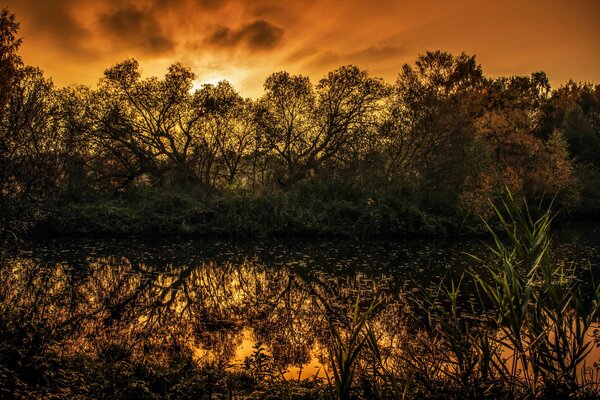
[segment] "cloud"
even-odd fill
[[[423,0],[418,2],[392,0],[362,1],[320,0],[59,0],[4,0],[5,4],[21,24],[19,35],[25,37],[21,52],[26,63],[39,66],[60,85],[76,82],[94,84],[108,66],[127,57],[136,57],[147,75],[162,76],[170,62],[184,61],[204,72],[225,77],[232,73],[244,88],[255,94],[262,92],[262,79],[277,69],[307,75],[314,79],[343,64],[354,64],[388,80],[393,81],[404,63],[412,63],[419,53],[429,50],[441,49],[456,53],[476,54],[488,73],[499,75],[527,74],[534,70],[544,69],[553,83],[565,81],[570,77],[580,80],[598,80],[600,65],[598,33],[600,26],[596,21],[600,6],[599,0],[538,0],[527,2],[512,0],[497,2]]]
[[[221,8],[226,5],[227,1],[228,0],[199,0],[197,4],[203,9],[212,11],[217,10]]]
[[[76,19],[72,9],[75,2],[71,0],[66,0],[59,5],[46,1],[22,0],[14,5],[17,10],[17,18],[20,22],[23,16],[35,28],[36,32],[43,34],[47,40],[54,44],[58,50],[67,55],[75,57],[84,56],[89,58],[94,56],[94,50],[89,47],[87,42],[90,37],[92,32]]]
[[[148,55],[158,55],[170,52],[174,50],[176,43],[169,36],[165,35],[162,27],[159,21],[159,16],[149,10],[142,10],[130,5],[120,7],[108,13],[99,14],[98,21],[102,32],[114,41],[120,44],[124,44],[129,47]]]
[[[217,27],[207,38],[205,42],[215,47],[228,48],[237,47],[241,45],[253,50],[265,50],[274,48],[280,43],[284,33],[284,30],[264,20],[257,20],[250,23],[243,25],[237,30],[222,26]]]
[[[350,52],[340,52],[328,51],[322,52],[315,56],[308,59],[306,65],[312,68],[327,67],[336,67],[345,64],[357,64],[361,66],[368,64],[373,64],[378,65],[391,62],[395,62],[402,57],[407,55],[411,51],[405,46],[399,44],[394,46],[372,46],[365,48]]]

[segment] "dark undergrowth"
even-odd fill
[[[435,236],[458,233],[465,217],[449,212],[449,208],[430,204],[421,198],[396,189],[377,192],[348,188],[331,184],[303,184],[288,191],[274,190],[255,193],[243,191],[206,194],[189,188],[140,188],[119,194],[85,193],[56,195],[47,201],[34,224],[34,231],[41,235],[114,235],[249,236],[255,237],[274,236],[311,236],[374,237],[412,235]],[[463,226],[463,233],[472,232],[477,226]]]

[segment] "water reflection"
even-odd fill
[[[74,271],[64,263],[51,267],[23,258],[10,260],[0,275],[1,288],[0,299],[5,309],[24,311],[29,315],[20,315],[5,333],[9,335],[22,334],[23,338],[7,337],[22,345],[37,343],[65,357],[85,355],[94,358],[105,358],[112,361],[149,359],[169,366],[172,357],[190,354],[194,360],[232,368],[244,368],[258,347],[267,355],[272,367],[285,378],[303,378],[326,375],[324,349],[328,347],[329,335],[328,320],[333,318],[341,325],[345,324],[346,302],[360,295],[365,302],[382,290],[377,279],[366,279],[361,273],[353,279],[336,278],[323,274],[314,274],[306,279],[284,268],[272,270],[251,261],[239,264],[210,262],[194,266],[167,266],[160,273],[142,263],[135,266],[127,259],[106,258],[89,261],[84,272]],[[25,320],[36,324],[35,331],[43,327],[44,337],[33,337],[40,332],[27,332],[27,326],[17,325]]]
[[[404,269],[383,267],[402,259],[403,248],[390,253],[383,242],[369,248],[389,256],[383,259],[368,257],[372,270],[364,273],[362,266],[347,267],[365,250],[356,247],[327,252],[323,244],[315,244],[325,261],[318,261],[306,248],[266,250],[268,246],[252,244],[251,256],[238,249],[226,248],[221,255],[208,261],[175,262],[177,255],[164,256],[158,267],[156,257],[146,262],[142,256],[147,250],[143,246],[134,260],[124,257],[80,257],[73,251],[59,252],[59,262],[40,250],[8,259],[0,271],[0,295],[3,349],[8,349],[0,363],[16,370],[45,353],[63,360],[99,360],[116,368],[134,368],[126,373],[135,375],[140,365],[156,365],[171,369],[211,365],[220,370],[241,371],[260,381],[317,378],[333,381],[332,363],[339,348],[335,333],[345,342],[352,336],[358,314],[365,312],[376,301],[378,305],[360,334],[367,350],[357,361],[355,377],[367,394],[372,382],[378,382],[380,392],[396,393],[391,377],[413,387],[426,394],[466,387],[474,393],[480,390],[502,390],[501,360],[508,362],[511,356],[499,341],[489,340],[498,333],[489,327],[494,316],[486,317],[473,286],[463,282],[463,292],[455,307],[433,290],[444,269],[439,268],[419,275],[419,268],[451,263],[428,248],[415,256],[416,281],[408,281]],[[589,332],[587,341],[595,344],[578,376],[580,383],[589,382],[588,389],[598,391],[599,339]],[[344,272],[320,269],[320,262],[329,262],[335,257]],[[482,350],[486,345],[492,361],[482,362]],[[369,344],[374,337],[376,348]]]

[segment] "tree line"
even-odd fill
[[[398,188],[430,198],[440,197],[457,212],[465,214],[484,214],[490,211],[489,202],[505,188],[534,200],[556,197],[566,206],[576,209],[580,203],[592,209],[600,189],[600,84],[570,82],[553,90],[543,71],[526,76],[487,77],[474,55],[431,51],[419,56],[413,65],[403,65],[393,85],[351,64],[330,72],[315,84],[306,76],[277,71],[264,80],[264,94],[258,99],[243,98],[227,80],[193,89],[195,74],[181,63],[172,64],[164,77],[143,78],[138,62],[131,58],[106,69],[96,88],[80,85],[58,88],[39,68],[24,65],[18,52],[21,41],[15,16],[5,9],[0,16],[0,151],[1,209],[12,211],[61,191],[76,189],[118,193],[140,186],[164,187],[180,185],[198,188],[207,194],[240,191],[256,193],[275,190],[286,191],[303,182],[335,181],[349,187]]]

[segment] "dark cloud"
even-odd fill
[[[202,9],[213,11],[222,8],[227,2],[227,0],[198,0],[197,3]]]
[[[284,59],[285,62],[296,62],[308,59],[313,57],[319,53],[319,50],[315,47],[303,47],[287,55]]]
[[[206,42],[216,47],[231,48],[241,45],[245,46],[253,50],[264,50],[273,48],[279,44],[284,34],[284,30],[264,20],[257,20],[242,26],[236,30],[227,27],[221,26],[214,30],[207,38]]]
[[[22,0],[16,3],[10,8],[16,10],[18,20],[25,19],[36,31],[44,34],[46,39],[56,44],[58,50],[65,54],[77,57],[77,56],[94,57],[94,50],[88,47],[87,42],[92,33],[82,23],[77,20],[73,14],[72,9],[75,2],[71,0],[66,0],[58,4],[48,1]]]
[[[175,43],[171,38],[164,34],[163,30],[160,24],[158,15],[149,10],[144,11],[133,6],[124,6],[116,9],[109,13],[101,14],[99,18],[100,27],[105,34],[120,44],[124,44],[135,49],[140,51],[145,54],[156,55],[171,52],[175,47]]]
[[[388,59],[393,58],[407,54],[408,50],[405,46],[400,45],[396,46],[373,46],[354,52],[349,53],[348,56],[359,60],[384,60]]]

